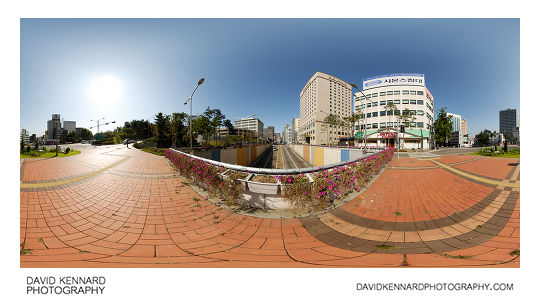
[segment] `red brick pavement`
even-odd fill
[[[123,162],[90,178],[67,185],[31,190],[21,189],[21,233],[20,240],[24,254],[20,256],[21,267],[399,267],[405,264],[412,267],[475,266],[519,267],[519,258],[509,254],[519,248],[519,200],[505,228],[491,239],[475,247],[439,254],[405,254],[389,254],[349,250],[325,243],[313,236],[299,219],[281,219],[261,218],[237,214],[215,205],[197,193],[178,176],[170,176],[174,172],[165,158],[118,146],[92,148],[86,147],[81,155],[65,158],[58,158],[25,165],[23,182],[71,177],[97,170],[125,158]],[[471,206],[495,189],[468,181],[441,168],[420,170],[387,169],[363,194],[340,208],[356,215],[384,221],[413,221],[434,219],[454,213]],[[411,166],[434,166],[425,160],[403,159]],[[486,160],[487,168],[501,165],[495,160]],[[465,167],[473,162],[457,166]]]

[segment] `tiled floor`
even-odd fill
[[[519,249],[519,167],[517,159],[482,158],[469,156],[437,157],[442,166],[428,160],[410,158],[394,159],[388,169],[361,195],[339,208],[320,215],[297,219],[266,219],[236,214],[215,205],[202,197],[176,175],[165,158],[118,146],[92,148],[87,145],[78,156],[45,160],[24,160],[21,164],[21,267],[390,267],[456,267],[519,267],[519,257],[512,252]],[[454,172],[443,166],[451,166],[467,174]]]

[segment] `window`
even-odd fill
[[[389,100],[387,101],[388,105],[394,104],[393,103],[393,101],[391,100]]]
[[[424,104],[423,100],[417,100],[417,104],[419,105],[423,105]]]
[[[379,103],[381,106],[386,105],[386,101],[380,101],[380,103]]]
[[[397,115],[395,116],[400,115],[400,110],[394,110],[394,115]]]
[[[386,111],[380,111],[380,116],[386,116]]]
[[[365,98],[365,96],[361,96],[360,99],[360,100],[364,100]]]
[[[378,97],[378,93],[374,93],[373,92],[372,97]]]
[[[388,116],[392,116],[393,115],[393,111],[391,110],[390,110],[386,112],[387,117]]]
[[[400,100],[398,99],[399,100],[394,100],[395,105],[396,104],[400,104]]]
[[[388,91],[387,90],[386,95],[393,95],[393,91]]]
[[[410,104],[416,104],[416,100],[411,99],[410,102]]]
[[[369,102],[368,104],[367,102],[367,107],[370,108],[371,106],[371,102]]]
[[[372,115],[374,117],[378,117],[378,112],[373,112]]]
[[[417,91],[417,95],[423,95],[423,91]]]
[[[410,93],[410,95],[416,95],[416,91],[409,91]]]
[[[373,102],[372,105],[373,107],[378,106],[378,102]]]
[[[424,114],[423,110],[417,110],[416,113],[417,111],[417,115],[423,116]]]
[[[380,128],[386,128],[386,123],[385,122],[381,122],[380,124]]]
[[[410,127],[416,127],[416,122],[410,122]]]
[[[423,122],[418,122],[417,125],[417,127],[421,128],[425,127],[424,126]]]
[[[400,95],[400,91],[398,90],[396,91],[394,91],[394,95]]]
[[[373,123],[372,126],[373,129],[378,128],[378,123]]]
[[[368,99],[370,99],[371,98],[371,94],[367,94],[366,97]]]
[[[371,124],[367,124],[366,127],[366,129],[371,129]]]
[[[380,92],[380,94],[379,92],[380,96],[386,96],[386,92]]]
[[[371,117],[371,113],[367,113],[367,118],[370,118]]]
[[[403,99],[402,104],[409,104],[409,99]]]

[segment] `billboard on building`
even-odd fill
[[[368,89],[382,86],[403,85],[408,85],[425,86],[425,81],[424,74],[402,73],[396,74],[390,74],[384,75],[368,78],[363,81],[363,89]]]

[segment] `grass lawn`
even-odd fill
[[[477,152],[473,153],[468,153],[468,155],[484,156],[487,157],[504,158],[520,158],[520,154],[512,154],[508,153],[501,155],[496,155],[490,156],[492,155],[487,155]]]
[[[50,152],[49,150],[45,150],[47,151],[39,152],[39,156],[32,156],[28,154],[20,154],[20,158],[47,158],[54,157],[56,156],[56,152]],[[63,152],[59,151],[58,156],[59,157],[64,157],[76,155],[80,154],[81,152],[77,150],[72,149],[68,154],[66,154]]]

